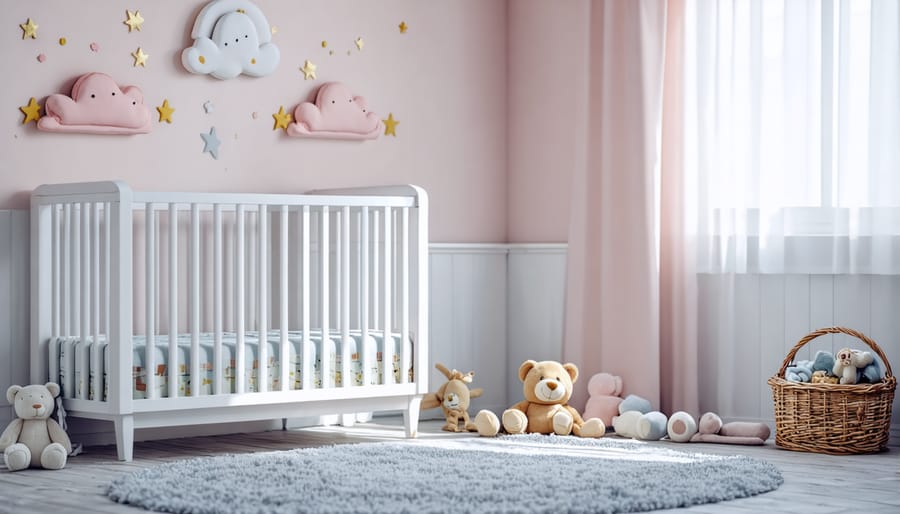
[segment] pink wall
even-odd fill
[[[589,34],[588,23],[590,6],[588,0],[545,1],[541,0],[516,0],[509,2],[509,109],[508,241],[513,242],[564,242],[568,239],[571,184],[574,169],[585,166]]]
[[[425,187],[432,197],[432,240],[462,242],[504,242],[507,238],[507,1],[455,0],[451,2],[316,0],[294,2],[256,1],[277,31],[272,40],[281,49],[281,63],[274,74],[261,78],[242,77],[225,81],[188,73],[179,62],[196,15],[204,1],[158,0],[126,4],[109,0],[89,2],[47,0],[40,2],[10,2],[4,6],[0,53],[8,78],[0,90],[4,115],[0,121],[0,208],[26,208],[30,190],[41,183],[121,178],[140,190],[285,192],[324,187],[412,182]],[[34,122],[23,126],[19,109],[33,96],[41,103],[50,93],[68,93],[75,76],[92,71],[108,73],[119,83],[140,86],[153,116],[153,132],[135,136],[99,136],[37,132]],[[390,111],[399,122],[396,138],[383,136],[373,141],[355,142],[293,139],[273,130],[273,114],[281,104],[288,111],[329,80],[340,80],[368,99],[371,109],[386,118]],[[203,153],[200,132],[207,132],[214,125],[222,142],[218,161]],[[145,20],[142,30],[128,33],[125,9],[138,9]],[[166,98],[175,110],[172,124],[158,123],[156,109]],[[37,39],[24,39],[17,25],[30,18],[39,25]],[[308,58],[318,66],[316,81],[305,80],[299,69]],[[134,67],[130,53],[140,46],[149,56],[146,68]],[[518,179],[513,190],[535,190]],[[201,106],[211,100],[215,110],[207,115]],[[359,52],[353,41],[362,36],[366,46]],[[521,70],[544,82],[553,77]],[[404,20],[409,32],[401,35],[397,27]],[[97,53],[88,48],[93,41],[101,46]],[[530,180],[539,171],[535,166],[527,174]],[[36,58],[41,52],[47,56],[42,64]],[[559,66],[554,73],[561,76],[567,71]]]

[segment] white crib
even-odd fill
[[[339,415],[347,425],[360,413],[403,410],[407,437],[416,435],[420,400],[428,389],[428,212],[426,192],[415,185],[316,191],[302,195],[135,192],[122,182],[43,185],[33,191],[31,213],[31,381],[60,381],[68,416],[114,421],[119,460],[131,460],[135,428],[332,415]]]

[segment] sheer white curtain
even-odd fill
[[[893,0],[688,0],[685,19],[685,161],[689,215],[696,223],[699,271],[715,272],[900,274],[900,2]]]

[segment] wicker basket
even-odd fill
[[[877,452],[887,447],[890,433],[891,412],[896,383],[890,364],[880,347],[862,333],[843,327],[830,327],[813,331],[799,341],[786,356],[777,375],[770,378],[767,383],[772,387],[776,432],[776,445],[789,450],[802,451],[841,455]],[[818,336],[834,333],[844,333],[860,339],[877,353],[885,367],[885,378],[878,383],[852,385],[800,383],[788,381],[784,378],[786,371],[799,349]]]

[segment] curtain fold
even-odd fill
[[[639,394],[658,407],[662,396],[660,321],[660,290],[657,246],[659,210],[660,130],[662,109],[667,3],[659,0],[629,2],[599,1],[590,3],[590,44],[586,165],[575,171],[573,179],[567,282],[566,328],[562,358],[579,365],[583,378],[577,382],[572,404],[580,410],[585,403],[588,377],[604,370],[623,377],[626,393]]]

